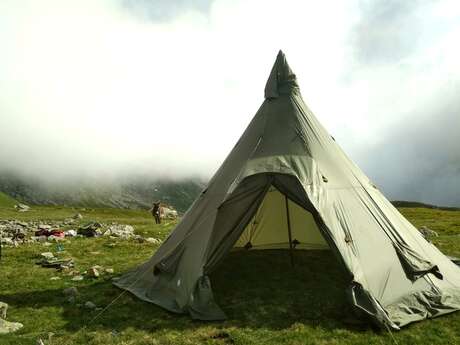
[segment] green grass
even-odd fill
[[[0,192],[0,207],[5,207],[3,208],[10,207],[14,207],[15,204],[17,204],[17,201],[11,197],[2,192]]]
[[[34,264],[39,253],[57,249],[37,244],[4,249],[0,269],[0,300],[10,304],[9,320],[23,322],[24,328],[17,333],[0,337],[1,345],[34,344],[39,336],[48,344],[90,344],[94,345],[117,344],[129,345],[158,344],[316,344],[321,345],[344,344],[394,344],[394,340],[399,344],[460,344],[460,312],[413,324],[393,334],[394,339],[386,332],[376,330],[365,324],[353,324],[349,316],[350,308],[346,302],[344,290],[345,278],[334,258],[325,251],[296,252],[295,259],[297,265],[291,269],[287,251],[256,251],[231,253],[211,278],[216,300],[230,318],[223,322],[195,322],[188,317],[172,314],[151,304],[143,302],[127,293],[123,295],[95,321],[89,322],[97,313],[66,302],[62,289],[76,285],[80,292],[77,304],[90,300],[100,306],[106,306],[122,292],[111,285],[111,275],[75,283],[67,276],[52,269],[42,268]],[[83,271],[95,264],[115,268],[115,276],[148,259],[156,249],[155,245],[104,238],[91,239],[73,239],[64,244],[65,254],[75,259],[77,269]],[[84,209],[57,207],[32,207],[30,212],[18,213],[13,208],[0,208],[0,219],[39,219],[60,220],[79,212],[86,220],[132,224],[140,235],[165,238],[174,224],[154,225],[150,215],[145,211],[106,209]],[[441,234],[434,242],[446,253],[460,256],[460,211],[403,208],[402,213],[417,226],[426,225]],[[48,332],[56,333],[48,342]],[[61,280],[49,280],[54,276],[60,276]]]

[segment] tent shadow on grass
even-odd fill
[[[288,250],[264,250],[262,251],[243,251],[231,253],[211,276],[216,301],[227,314],[228,320],[221,322],[208,322],[194,321],[187,315],[179,315],[168,312],[157,306],[139,300],[131,294],[126,292],[107,310],[93,322],[88,324],[97,313],[67,302],[61,288],[27,293],[21,293],[2,296],[3,300],[16,308],[32,308],[36,310],[49,307],[60,308],[60,318],[64,319],[63,331],[76,332],[86,326],[91,330],[121,331],[130,328],[152,332],[165,329],[169,329],[178,331],[195,329],[207,325],[218,327],[233,327],[286,329],[298,324],[317,326],[327,329],[343,328],[357,330],[365,330],[370,328],[365,323],[351,324],[346,321],[350,316],[350,308],[345,295],[346,277],[330,251],[295,251],[294,256],[295,266],[291,266]],[[83,303],[89,300],[100,306],[105,306],[120,295],[123,291],[113,286],[111,280],[100,280],[78,286],[80,299],[75,303]]]

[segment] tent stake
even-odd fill
[[[292,242],[292,237],[290,220],[289,207],[288,203],[288,199],[286,195],[285,196],[285,202],[286,210],[287,222],[288,232],[289,244],[290,258],[291,262],[291,266],[294,267],[293,247]]]

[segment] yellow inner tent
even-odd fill
[[[329,249],[328,245],[321,234],[311,213],[285,197],[285,195],[278,191],[275,187],[271,186],[254,216],[248,224],[240,237],[234,246],[235,248],[258,249],[282,249],[290,248],[289,237],[288,214],[289,212],[289,222],[291,233],[291,242],[294,249]]]

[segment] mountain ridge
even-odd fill
[[[158,200],[175,208],[181,213],[185,212],[205,186],[205,182],[198,178],[189,178],[177,180],[148,177],[129,177],[111,180],[93,179],[86,179],[52,183],[8,174],[0,174],[0,191],[12,198],[31,205],[51,205],[93,207],[109,207],[131,209],[151,207],[152,203]]]

